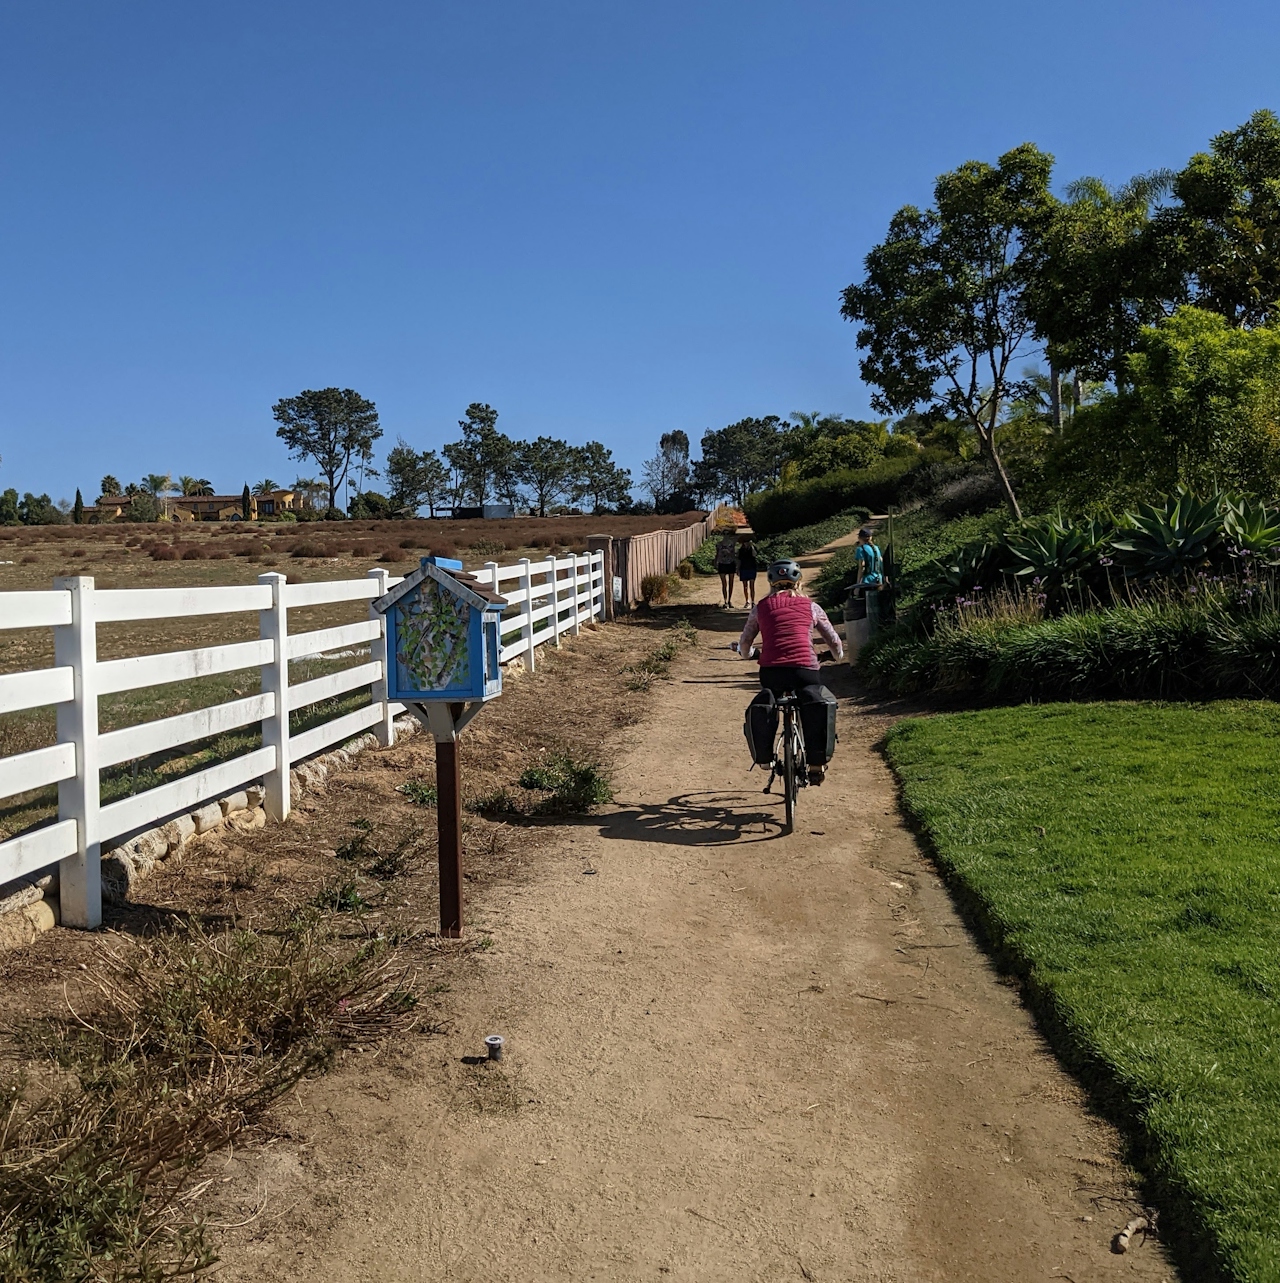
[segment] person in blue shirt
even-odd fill
[[[881,549],[875,544],[872,529],[864,527],[858,531],[857,542],[854,555],[858,584],[868,588],[879,588],[883,586],[883,560]]]

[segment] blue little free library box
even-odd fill
[[[486,701],[501,694],[500,621],[506,600],[462,570],[462,562],[430,557],[421,560],[420,567],[373,604],[387,618],[388,674],[388,697],[397,701]]]

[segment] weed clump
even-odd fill
[[[396,790],[417,805],[428,806],[437,806],[438,796],[437,786],[420,780],[410,780],[399,786]]]
[[[512,815],[521,813],[517,799],[506,789],[501,787],[488,793],[475,796],[465,802],[465,809],[471,812],[487,816],[494,815]]]
[[[636,664],[626,666],[622,671],[630,676],[627,685],[629,690],[645,692],[649,690],[654,680],[666,676],[670,665],[679,653],[681,644],[693,646],[698,643],[698,631],[686,620],[682,620],[666,631],[667,635],[657,648],[647,657]]]
[[[337,913],[361,913],[369,906],[360,893],[354,880],[346,880],[323,887],[311,901],[315,908],[325,911]]]
[[[0,1278],[18,1283],[94,1283],[130,1279],[152,1281],[202,1272],[217,1260],[201,1225],[178,1198],[200,1161],[260,1119],[273,1101],[304,1076],[324,1070],[341,1047],[368,1043],[414,1024],[416,998],[391,950],[377,944],[353,951],[315,922],[294,932],[271,936],[247,930],[207,933],[201,930],[143,941],[109,957],[95,979],[103,1001],[96,1011],[29,1025],[18,1032],[42,1067],[40,1086],[25,1077],[0,1084]]]
[[[539,802],[535,810],[542,814],[577,814],[589,811],[593,806],[610,802],[613,796],[611,784],[607,774],[594,762],[576,759],[566,751],[552,754],[544,763],[526,769],[519,778],[520,787],[532,791],[542,791],[549,794]]]

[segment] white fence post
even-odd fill
[[[558,561],[553,555],[549,559],[550,571],[549,578],[552,588],[550,603],[552,607],[552,616],[553,640],[556,647],[560,647],[560,594],[559,565]]]
[[[523,606],[522,634],[527,643],[525,665],[528,672],[532,673],[536,671],[536,666],[533,621],[532,617],[533,605],[533,590],[530,560],[526,557],[519,560],[521,573],[520,580],[525,596]]]
[[[260,637],[273,641],[273,659],[262,668],[262,690],[275,696],[274,712],[262,721],[262,744],[276,749],[276,767],[265,776],[265,810],[273,821],[287,820],[291,807],[290,783],[289,701],[287,608],[285,598],[286,575],[275,572],[259,575],[258,582],[272,588],[272,605],[260,613]]]
[[[98,832],[100,803],[96,629],[94,606],[94,580],[90,577],[55,578],[54,589],[70,591],[72,623],[55,628],[55,665],[73,668],[74,700],[56,706],[57,741],[75,745],[76,775],[59,783],[59,818],[77,821],[77,853],[61,860],[59,870],[61,922],[69,926],[91,929],[101,926],[101,853]]]
[[[371,641],[371,660],[381,665],[382,677],[371,685],[371,703],[381,705],[381,718],[372,728],[380,745],[391,746],[395,741],[395,730],[388,693],[389,665],[391,658],[388,653],[386,617],[376,610],[371,602],[369,609],[370,618],[379,620],[381,625],[380,635]],[[376,593],[379,598],[385,595],[389,589],[389,572],[384,568],[375,568],[367,571],[367,577],[376,580]]]
[[[580,557],[575,552],[572,556],[571,564],[572,568],[571,580],[572,584],[572,632],[575,637],[580,635],[581,627],[580,618],[579,595],[580,590],[579,567]]]

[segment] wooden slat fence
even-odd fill
[[[718,521],[722,519],[722,510],[718,509],[699,522],[680,529],[655,531],[644,534],[612,538],[612,575],[621,581],[621,601],[616,604],[627,611],[642,599],[641,583],[648,574],[672,574],[682,561],[694,552],[714,533]]]
[[[101,852],[102,844],[169,819],[261,779],[267,813],[277,821],[290,814],[290,768],[305,758],[370,729],[384,745],[394,738],[393,719],[404,707],[388,701],[385,624],[371,607],[369,620],[301,633],[289,633],[289,610],[341,602],[374,601],[400,580],[377,568],[361,579],[289,585],[281,573],[262,574],[257,584],[227,587],[98,590],[89,576],[57,580],[51,592],[0,592],[0,630],[54,628],[54,667],[0,676],[0,714],[55,705],[58,727],[55,744],[0,758],[0,800],[57,784],[58,816],[48,824],[0,841],[0,886],[58,865],[62,922],[91,929],[101,922]],[[594,552],[502,567],[490,562],[476,576],[509,599],[502,623],[502,662],[520,658],[533,670],[537,647],[579,632],[583,624],[606,614],[605,558]],[[97,659],[97,623],[255,612],[260,616],[259,640],[108,660]],[[103,695],[259,667],[262,693],[104,733],[98,731],[98,698]],[[101,770],[254,724],[261,725],[262,747],[120,800],[101,803]],[[291,735],[289,712],[366,686],[371,703]],[[334,673],[290,684],[288,661],[355,648],[361,663]]]

